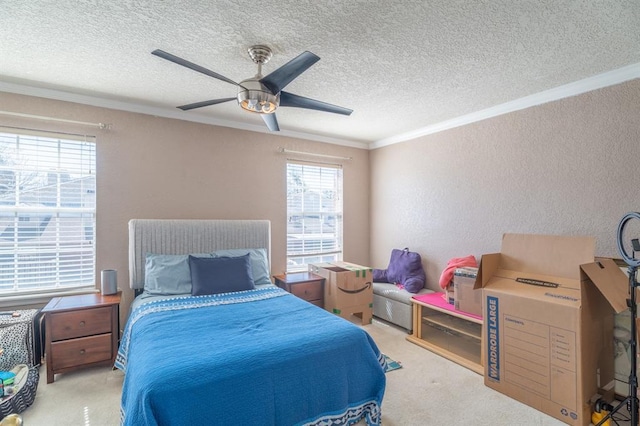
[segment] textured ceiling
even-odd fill
[[[185,112],[175,110],[175,106],[211,99],[236,96],[236,87],[151,55],[151,50],[162,49],[237,81],[253,76],[257,70],[247,54],[248,46],[265,43],[274,50],[273,59],[263,68],[266,75],[307,49],[322,59],[287,86],[286,91],[354,109],[352,116],[282,107],[276,113],[283,134],[306,134],[342,141],[366,144],[390,138],[612,70],[640,63],[640,2],[636,0],[579,1],[559,0],[501,0],[367,1],[269,0],[265,1],[195,0],[170,1],[2,0],[0,16],[0,81],[15,87],[43,88],[126,104],[136,108],[170,112],[189,119],[266,131],[259,116],[244,112],[234,101]]]

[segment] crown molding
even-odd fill
[[[263,126],[250,124],[229,120],[223,120],[196,114],[184,114],[184,112],[173,109],[145,105],[108,99],[52,89],[41,88],[13,83],[0,81],[0,92],[4,92],[44,98],[124,111],[205,124],[226,127],[279,136],[308,140],[362,149],[369,149],[369,143],[341,139],[295,131],[283,130],[276,133],[271,132]]]
[[[408,132],[373,142],[369,146],[370,150],[415,139],[419,137],[436,133],[501,115],[535,106],[569,97],[632,80],[640,77],[640,63],[637,63],[597,75],[531,95],[458,117]]]
[[[375,149],[399,143],[473,123],[501,115],[569,97],[632,80],[640,77],[640,62],[521,98],[448,120],[370,143],[341,139],[295,131],[281,130],[277,136],[294,138],[351,147],[361,149]],[[151,106],[84,95],[58,90],[41,88],[13,83],[0,81],[0,91],[82,104],[111,109],[218,126],[274,135],[263,126],[255,125],[194,114],[187,114],[173,109]]]

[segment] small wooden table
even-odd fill
[[[42,312],[45,316],[46,338],[45,345],[47,373],[47,383],[53,383],[55,374],[92,366],[107,365],[113,366],[117,354],[119,337],[119,313],[120,293],[106,296],[97,293],[93,294],[55,297],[43,308]]]
[[[275,284],[279,287],[321,308],[324,308],[324,288],[325,278],[308,272],[301,272],[299,273],[291,273],[278,275],[274,276]]]
[[[419,295],[412,297],[413,313],[413,334],[406,337],[407,340],[459,364],[479,374],[484,374],[482,347],[482,318],[476,315],[456,310],[453,305],[449,304],[445,301],[441,292],[436,292],[429,294]]]

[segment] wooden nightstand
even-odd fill
[[[324,308],[324,287],[325,279],[317,275],[307,272],[303,272],[299,273],[293,273],[278,275],[274,276],[275,284],[279,287],[321,308]]]
[[[97,293],[93,294],[59,297],[53,298],[42,310],[45,318],[47,383],[53,383],[55,374],[91,366],[106,365],[113,366],[118,349],[119,331],[119,313],[120,293],[106,296]]]

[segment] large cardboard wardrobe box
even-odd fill
[[[309,264],[309,271],[325,278],[324,295],[324,305],[325,309],[345,318],[357,313],[361,317],[363,325],[371,323],[373,303],[372,268],[346,262],[331,262],[332,263]]]
[[[594,238],[538,235],[504,234],[501,252],[482,256],[476,287],[482,287],[484,321],[483,325],[484,379],[485,385],[571,425],[590,425],[593,396],[614,386],[613,313],[626,309],[628,279],[612,259],[604,259],[594,262],[595,242]]]

